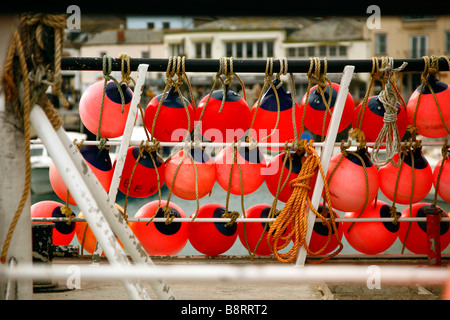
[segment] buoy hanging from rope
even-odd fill
[[[411,149],[407,148],[401,151],[401,158],[398,153],[394,155],[392,160],[396,165],[390,162],[379,168],[380,189],[387,198],[400,204],[406,204],[419,202],[427,196],[431,189],[433,181],[433,177],[432,170],[427,160],[423,155],[421,147],[415,147]],[[403,160],[399,166],[401,159]]]
[[[251,114],[253,123],[250,134],[259,142],[276,143],[283,143],[297,138],[294,132],[301,133],[301,124],[302,114],[299,106],[297,102],[293,105],[292,93],[288,92],[279,80],[274,80],[273,85],[275,89],[271,86],[266,90],[258,106],[258,101],[256,101],[251,110]],[[280,150],[284,147],[266,147],[270,150]],[[296,131],[294,131],[293,110],[294,106],[295,110],[295,119]]]
[[[185,246],[188,240],[187,230],[188,226],[185,222],[179,222],[171,221],[172,218],[185,218],[187,217],[183,210],[176,204],[172,202],[168,203],[164,200],[160,201],[156,200],[148,203],[141,207],[136,213],[134,218],[167,218],[166,222],[131,222],[130,227],[140,242],[143,247],[149,255],[174,255],[180,252]]]
[[[373,164],[368,155],[366,148],[360,148],[354,152],[347,151],[341,148],[342,154],[337,154],[332,157],[330,161],[327,177],[331,196],[331,202],[333,209],[345,212],[349,212],[361,210],[364,206],[369,204],[374,200],[377,195],[379,187],[379,181],[377,168]]]
[[[83,221],[80,221],[76,223],[75,233],[78,241],[82,249],[87,251],[90,254],[94,254],[97,246],[97,239],[95,236],[88,223]],[[124,210],[121,206],[116,203],[115,205],[116,209],[120,211],[124,215]],[[80,212],[76,218],[84,219],[85,217],[84,213]],[[116,238],[120,246],[123,248],[123,245],[120,240]],[[103,251],[102,256],[105,256],[105,253]]]
[[[280,186],[280,190],[278,196],[278,200],[286,203],[293,192],[289,184],[289,183],[298,176],[302,167],[302,162],[304,162],[306,156],[304,152],[299,154],[297,151],[288,151],[292,160],[286,159],[286,152],[281,153],[276,156],[268,163],[266,172],[265,181],[268,189],[273,196],[276,197]],[[314,188],[315,178],[313,178],[310,194],[311,197]],[[281,175],[281,181],[279,180]]]
[[[47,200],[43,200],[33,204],[30,209],[32,218],[64,218],[68,217],[64,213],[65,205],[56,201]],[[52,243],[55,245],[69,245],[72,241],[75,235],[76,221],[62,221],[60,222],[47,222],[50,223],[54,223],[54,227],[52,233]],[[70,211],[70,216],[75,218],[75,214]]]
[[[270,227],[270,222],[242,222],[238,224],[238,236],[240,241],[243,246],[256,255],[264,256],[271,255],[272,251],[269,247],[267,243],[268,231]],[[267,204],[256,204],[245,210],[245,218],[270,218],[271,205]],[[284,234],[285,235],[289,234],[289,228],[287,228]],[[284,242],[288,242],[291,240],[287,240]]]
[[[207,256],[217,256],[226,252],[236,243],[238,223],[236,222],[229,223],[215,222],[190,222],[188,225],[188,240],[197,251]],[[201,206],[191,214],[190,218],[222,218],[225,213],[225,207],[218,203],[209,203]]]
[[[181,150],[171,157],[169,161],[166,162],[164,176],[165,174],[165,181],[168,188],[171,189],[173,194],[185,200],[193,200],[202,198],[211,192],[216,180],[216,175],[215,164],[212,158],[201,148],[192,148],[186,152],[190,153],[184,155],[185,150]]]
[[[416,254],[428,254],[427,226],[427,222],[421,221],[400,221],[400,228],[398,233],[398,237],[406,249]],[[401,214],[401,218],[416,217],[427,217],[427,210],[433,209],[432,203],[420,202],[412,205],[410,210],[409,206],[404,209]],[[441,253],[450,243],[450,226],[449,222],[445,221],[440,223],[440,245]],[[437,210],[441,217],[449,217],[441,207],[436,206],[434,210]]]
[[[202,98],[195,111],[195,121],[201,121],[201,133],[204,138],[213,142],[231,142],[236,141],[244,136],[250,125],[251,119],[250,109],[246,101],[237,93],[226,86],[225,89],[225,98],[223,90],[216,90]]]
[[[445,158],[440,159],[433,170],[433,185],[437,193],[445,202],[450,203],[450,160],[449,158],[450,154],[447,153],[447,150],[444,150]]]
[[[147,128],[153,128],[153,123],[156,116],[156,121],[153,133],[153,137],[158,140],[164,142],[178,142],[182,140],[190,133],[193,128],[194,122],[194,109],[188,100],[180,95],[176,87],[172,87],[161,102],[163,94],[159,94],[150,101],[145,110],[144,121]]]
[[[343,222],[344,235],[351,247],[364,254],[373,255],[381,253],[390,248],[397,239],[400,225],[399,223],[377,221],[375,222]],[[377,199],[367,206],[364,211],[350,212],[345,213],[344,218],[391,218],[391,208],[387,203]]]
[[[436,79],[434,75],[430,75],[426,80],[422,79],[422,84],[413,92],[407,104],[406,109],[408,122],[416,128],[417,128],[417,134],[430,138],[442,138],[450,134],[450,89],[449,85]]]
[[[364,132],[366,142],[375,142],[384,124],[385,108],[382,103],[377,96],[368,97],[368,101],[364,111],[364,116],[361,122],[361,126],[360,129]],[[399,103],[397,106],[397,118],[396,123],[400,139],[405,135],[408,123],[405,110]],[[363,107],[361,102],[357,107],[355,111],[354,117],[352,122],[353,128],[357,128],[357,122],[358,120],[356,116],[360,113],[360,109]],[[384,149],[386,146],[380,146],[380,149]],[[387,140],[384,138],[384,142]]]
[[[224,190],[228,190],[230,187],[230,193],[236,195],[241,195],[241,183],[242,185],[242,191],[244,195],[249,194],[255,191],[261,186],[264,181],[265,177],[262,173],[266,166],[266,160],[258,147],[253,148],[249,147],[224,147],[219,152],[215,158],[216,178],[217,182]]]
[[[98,81],[88,87],[81,97],[79,104],[79,109],[80,119],[86,128],[93,134],[97,134],[100,126],[100,135],[105,139],[116,138],[122,135],[125,128],[133,93],[129,87],[125,84],[120,84],[120,93],[117,84],[113,81],[108,81],[105,86],[103,81]],[[124,100],[124,104],[122,107],[122,93]],[[103,90],[105,90],[105,95],[103,100]]]
[[[305,94],[301,101],[300,107],[302,116],[304,113],[304,124],[312,133],[325,136],[327,133],[333,110],[336,102],[337,94],[340,88],[340,85],[336,83],[331,83],[331,94],[330,91],[330,85],[327,85],[323,93],[323,97],[318,85],[313,86],[310,90],[309,94]],[[355,106],[354,101],[350,93],[348,93],[346,99],[340,123],[339,122],[338,132],[340,132],[347,128],[351,123],[353,119]]]
[[[120,181],[118,189],[123,193],[135,198],[144,198],[155,194],[164,183],[165,179],[165,164],[162,158],[156,150],[149,150],[142,145],[140,146],[133,146],[128,148]],[[115,167],[116,162],[114,164]]]
[[[322,222],[315,222],[311,236],[309,246],[310,250],[314,252],[318,251],[324,247],[323,252],[322,250],[321,255],[326,255],[332,252],[337,249],[343,237],[344,229],[341,222],[336,223],[336,230],[332,229],[331,235],[330,239],[328,233],[329,231],[326,225]],[[323,203],[320,203],[317,211],[324,216],[327,217],[325,213]],[[334,217],[338,217],[337,213],[333,210]],[[337,235],[335,233],[337,229]]]
[[[104,189],[108,192],[110,187],[114,171],[108,149],[92,145],[84,145],[79,149],[86,163],[93,173],[97,178]],[[77,205],[71,194],[67,195],[68,189],[64,181],[53,162],[49,166],[49,179],[52,187],[56,195],[63,201],[67,201],[67,196],[69,204],[73,205]]]

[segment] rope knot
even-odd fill
[[[235,211],[229,211],[222,214],[222,218],[230,218],[231,220],[224,225],[228,227],[233,225],[239,217],[240,216],[239,212]]]

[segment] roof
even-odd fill
[[[248,29],[255,30],[282,29],[300,29],[314,22],[312,19],[301,17],[223,17],[210,22],[203,23],[195,28],[197,30],[250,30]]]
[[[119,43],[124,44],[157,44],[163,42],[163,31],[159,30],[135,29],[116,29],[112,30],[107,30],[93,35],[90,39],[85,42],[85,45],[108,44],[115,44]],[[123,41],[118,40],[120,32],[123,32]]]

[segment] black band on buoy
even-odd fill
[[[217,222],[213,222],[218,231],[222,233],[223,235],[227,236],[231,236],[235,234],[237,230],[237,223],[234,223],[228,227],[226,223]],[[213,213],[213,218],[222,218],[222,217],[225,212],[225,207],[220,206],[216,208]]]
[[[442,210],[438,208],[432,208],[432,205],[426,205],[424,206],[423,206],[417,210],[416,217],[426,217],[427,215],[427,211],[431,209],[432,210]],[[445,221],[440,223],[440,234],[441,236],[448,232],[448,231],[450,227],[450,223]],[[419,227],[423,230],[423,232],[427,233],[427,222],[419,221],[418,223]]]
[[[81,154],[87,162],[96,168],[102,171],[108,171],[112,169],[112,164],[108,148],[100,148],[94,145],[83,145],[80,149]]]
[[[309,95],[308,99],[308,103],[312,108],[316,110],[323,111],[327,110],[325,103],[328,102],[330,91],[330,86],[327,86],[327,87],[324,94],[325,100],[325,102],[323,101],[322,97],[317,91],[318,88],[315,88]],[[335,103],[337,96],[337,92],[333,87],[331,102],[329,108],[332,109]]]
[[[114,81],[110,81],[112,82],[108,82],[105,89],[105,93],[108,98],[114,102],[120,104],[122,103],[121,97],[116,84]],[[132,93],[130,89],[129,88],[128,89],[126,84],[121,84],[120,87],[121,87],[124,98],[125,104],[128,104],[132,99]]]
[[[161,158],[156,151],[147,152],[146,150],[143,150],[142,156],[139,161],[139,165],[140,164],[148,168],[154,168],[154,164],[153,162],[154,159],[154,161],[158,169],[162,164],[163,162]],[[139,146],[134,146],[132,150],[132,153],[135,160],[139,157]],[[150,154],[154,157],[152,161],[152,158]]]
[[[155,228],[160,232],[163,234],[167,235],[171,235],[175,234],[180,230],[181,226],[181,222],[172,222],[168,224],[164,222],[154,222]],[[179,212],[174,208],[170,207],[169,218],[181,218],[181,216]],[[159,208],[155,216],[157,218],[164,218],[164,208]]]
[[[265,110],[274,112],[278,112],[278,107],[276,95],[271,85],[266,91],[263,96],[260,103],[260,107]],[[292,108],[292,97],[291,93],[286,90],[283,85],[276,89],[278,96],[280,107],[280,112],[283,111],[288,110]],[[272,84],[276,87],[279,85],[280,81],[275,79]]]

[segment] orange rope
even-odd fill
[[[290,186],[293,190],[292,194],[287,203],[269,229],[267,240],[268,245],[271,249],[278,260],[285,263],[292,261],[296,256],[299,248],[303,245],[309,254],[316,255],[320,254],[326,247],[331,239],[333,232],[338,240],[340,247],[337,251],[322,259],[317,262],[317,264],[336,255],[342,250],[343,246],[337,235],[337,228],[335,223],[333,214],[330,214],[330,221],[316,210],[309,199],[308,194],[311,189],[311,180],[314,176],[317,170],[319,170],[324,182],[325,196],[329,211],[332,212],[330,198],[327,181],[321,164],[320,159],[313,146],[313,140],[308,141],[306,139],[303,144],[307,155],[300,172],[298,176],[290,182]],[[321,219],[328,229],[328,239],[321,249],[315,252],[310,250],[306,241],[306,235],[308,228],[308,206],[314,214]],[[288,252],[284,253],[278,252],[287,247],[290,243],[289,239],[293,240],[293,246]],[[289,229],[288,236],[283,234]]]

